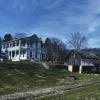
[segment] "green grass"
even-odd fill
[[[24,90],[22,91],[29,89],[34,89],[42,87],[45,87],[54,86],[59,83],[59,79],[61,79],[65,77],[66,77],[66,71],[64,70],[47,70],[42,67],[41,63],[35,63],[25,62],[21,62],[17,63],[14,62],[10,63],[6,63],[2,64],[3,66],[0,65],[0,94],[13,92],[16,91],[20,91]]]
[[[38,100],[100,100],[100,84],[97,84],[97,85],[84,88],[78,89],[79,90],[74,90],[69,92],[65,92],[65,93],[60,95],[50,96],[44,97],[40,99],[35,99]]]
[[[41,63],[29,62],[7,62],[3,63],[0,63],[0,95],[3,94],[16,92],[21,91],[26,91],[31,89],[35,90],[34,89],[40,88],[51,87],[61,85],[65,85],[77,83],[85,81],[91,81],[100,80],[100,76],[88,75],[81,75],[77,73],[70,73],[68,72],[64,69],[54,69],[48,70],[43,68]],[[70,80],[66,79],[67,76],[71,76],[69,75],[73,75],[77,77],[79,79],[77,80]]]

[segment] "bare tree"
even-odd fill
[[[87,41],[86,37],[82,34],[78,32],[74,33],[69,34],[69,36],[67,40],[68,40],[68,45],[72,48],[78,50],[82,49],[83,48],[87,47]]]
[[[65,54],[63,54],[65,50],[65,44],[60,40],[56,38],[47,38],[45,41],[44,46],[45,50],[46,58],[47,61],[51,61],[55,63],[60,62],[61,62],[64,57]]]

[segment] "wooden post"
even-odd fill
[[[82,74],[82,72],[83,66],[81,64],[79,68],[79,73]]]
[[[68,70],[69,72],[73,72],[73,65],[68,65]]]

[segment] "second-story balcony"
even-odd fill
[[[23,44],[19,47],[22,49],[33,49],[35,48],[31,45],[25,44],[23,46]]]
[[[22,43],[20,46],[21,49],[27,49],[28,47],[28,45],[26,44],[23,45]]]

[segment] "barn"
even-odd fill
[[[87,73],[99,73],[100,71],[100,66],[99,68],[100,64],[100,58],[98,56],[91,52],[88,52],[80,50],[70,50],[69,53],[68,52],[66,59],[67,57],[68,71],[72,72]]]

